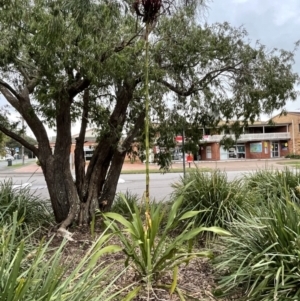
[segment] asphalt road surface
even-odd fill
[[[182,175],[181,173],[161,174],[154,173],[150,175],[150,198],[158,201],[167,200],[169,195],[172,193],[172,189],[171,185],[179,180]],[[5,173],[5,170],[1,170],[0,177],[0,181],[7,181],[11,180],[13,184],[18,185],[26,183],[32,183],[31,190],[43,198],[49,198],[49,194],[46,185],[43,175],[41,173],[32,175],[28,173]],[[145,190],[145,174],[122,174],[119,178],[125,181],[120,181],[117,188],[117,192],[125,193],[127,190],[142,197]],[[249,173],[249,171],[227,171],[228,180],[232,180],[238,178],[245,174]]]

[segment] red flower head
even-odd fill
[[[147,23],[151,23],[154,22],[158,15],[162,6],[162,0],[135,0],[133,4],[133,7],[136,12],[137,15],[143,17],[143,22]]]

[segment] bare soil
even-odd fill
[[[133,266],[129,265],[124,273],[126,256],[122,251],[114,254],[104,255],[101,260],[105,267],[111,265],[112,272],[120,273],[124,272],[114,286],[114,290],[119,290],[130,285],[134,285],[126,292],[124,292],[124,296],[131,291],[134,287],[141,286],[138,296],[132,299],[136,301],[153,300],[165,301],[170,300],[174,301],[181,300],[177,292],[170,295],[168,286],[172,283],[172,278],[173,271],[169,271],[159,277],[160,279],[149,288],[145,282],[139,280]],[[196,301],[194,300],[204,301],[221,300],[214,296],[214,292],[217,287],[216,280],[214,275],[212,266],[209,259],[205,258],[198,258],[190,261],[188,265],[183,264],[179,269],[177,286],[182,293],[186,301]],[[94,241],[89,233],[89,229],[71,229],[73,234],[72,237],[75,241],[68,241],[63,254],[63,261],[73,269],[78,264],[85,254],[88,249],[92,246]],[[57,247],[62,243],[62,238],[56,235],[52,242],[52,247]],[[121,245],[116,237],[115,237],[108,243]],[[222,298],[221,301],[228,301],[233,299]],[[99,231],[96,235],[101,235]]]

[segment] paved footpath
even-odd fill
[[[248,171],[262,169],[282,169],[286,166],[278,163],[290,160],[288,159],[279,159],[257,160],[238,160],[216,161],[203,161],[195,162],[191,164],[191,169],[196,167],[203,168],[218,169],[228,171]],[[11,170],[5,169],[1,170],[1,173],[29,173],[33,174],[38,173],[42,173],[41,167],[37,166],[35,162],[32,163],[23,167],[13,168],[13,166]],[[138,162],[133,164],[126,162],[123,166],[123,171],[130,170],[145,170],[145,164]],[[175,168],[182,168],[182,162],[177,162],[172,165],[174,169]],[[155,164],[150,164],[150,169],[159,169],[159,167]],[[187,171],[190,165],[186,164]]]

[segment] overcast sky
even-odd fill
[[[205,18],[208,23],[221,22],[227,21],[233,26],[237,27],[242,26],[248,31],[250,39],[254,41],[258,40],[269,48],[282,48],[288,50],[292,50],[296,41],[300,40],[300,0],[217,0],[211,1],[209,0],[208,7]],[[300,110],[300,98],[295,102],[287,102],[286,110]],[[296,63],[294,67],[296,71],[300,73],[300,49],[296,56]],[[77,126],[72,129],[73,135],[79,130]],[[49,135],[54,135],[54,131],[49,131]],[[0,104],[3,104],[3,100],[0,95]]]
[[[269,48],[278,48],[288,50],[293,50],[296,41],[300,40],[300,0],[215,0],[209,3],[209,7],[206,16],[207,23],[222,22],[228,22],[235,27],[243,26],[247,31],[251,40],[254,41],[258,40]],[[296,101],[287,103],[286,109],[300,111],[300,98]],[[294,70],[300,74],[300,49],[295,56],[295,63]]]

